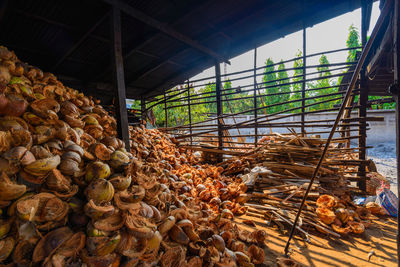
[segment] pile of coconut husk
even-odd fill
[[[169,138],[156,130],[149,130],[142,128],[130,128],[131,144],[130,151],[124,147],[124,143],[116,137],[116,121],[100,106],[98,101],[62,84],[55,76],[20,61],[15,54],[0,46],[0,207],[2,212],[0,222],[0,266],[42,265],[47,266],[132,266],[143,265],[180,266],[250,266],[264,262],[264,241],[267,235],[264,231],[256,229],[247,235],[233,222],[233,215],[245,213],[241,195],[247,190],[241,179],[228,177],[222,174],[223,168],[210,165],[198,165],[196,157],[177,148]]]

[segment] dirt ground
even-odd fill
[[[376,220],[362,235],[356,235],[352,234],[345,236],[340,239],[315,232],[315,230],[309,230],[317,240],[311,240],[311,244],[306,242],[298,235],[293,239],[290,247],[291,251],[291,258],[306,266],[355,266],[359,267],[368,266],[397,266],[397,250],[396,241],[397,221],[391,218],[383,218]],[[288,238],[288,232],[282,233],[275,228],[266,226],[262,219],[253,218],[243,216],[235,220],[245,228],[252,229],[240,223],[244,219],[250,219],[256,223],[258,229],[264,229],[268,234],[265,251],[266,257],[265,266],[275,266],[276,258],[283,256],[284,247]],[[369,254],[372,254],[369,261]]]

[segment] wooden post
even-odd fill
[[[362,68],[360,75],[360,90],[359,105],[358,116],[361,118],[366,118],[367,114],[368,91],[365,74],[365,68]],[[363,50],[367,41],[367,32],[368,28],[367,21],[367,15],[368,1],[366,0],[362,0],[361,29],[361,35]],[[359,160],[366,160],[366,127],[365,123],[361,123],[359,127],[359,131],[358,135],[360,136],[358,140],[359,154]],[[366,166],[364,163],[360,163],[358,171],[358,176],[362,177],[358,185],[360,189],[365,192],[366,190]]]
[[[258,139],[258,134],[257,115],[257,81],[256,77],[257,59],[257,47],[255,47],[254,50],[254,91],[253,95],[254,95],[253,101],[254,107],[254,117],[255,129],[254,127],[255,134],[254,138],[255,138],[254,142],[254,146],[257,147]]]
[[[129,142],[129,137],[128,120],[126,104],[126,96],[124,74],[121,41],[121,14],[119,9],[114,6],[112,8],[111,31],[113,47],[113,51],[112,53],[113,57],[114,75],[115,85],[116,111],[117,125],[118,137],[122,139],[124,142],[128,151],[129,151],[130,147]]]
[[[188,104],[188,108],[189,124],[190,140],[190,145],[194,144],[193,143],[192,132],[192,122],[191,109],[190,88],[190,82],[188,79],[187,83],[187,87],[188,99],[187,97]]]
[[[301,110],[302,114],[301,115],[301,135],[304,136],[305,134],[305,128],[304,124],[305,120],[305,107],[306,87],[306,28],[304,20],[303,21],[303,74],[302,91],[302,95]]]
[[[167,102],[167,98],[166,91],[164,88],[164,103],[165,119],[165,127],[168,127],[168,115]]]
[[[216,101],[217,109],[218,137],[218,149],[223,149],[223,135],[222,122],[222,118],[221,118],[223,114],[221,96],[221,78],[220,65],[218,61],[216,61],[215,64],[216,85]]]

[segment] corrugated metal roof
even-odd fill
[[[75,85],[80,80],[84,91],[87,84],[112,83],[110,27],[110,5],[102,1],[94,0],[13,0],[4,5],[3,16],[0,20],[0,43],[10,48],[23,60],[62,77],[66,83],[72,79]],[[251,49],[256,45],[261,45],[301,29],[303,20],[309,26],[353,10],[360,7],[360,0],[314,0],[304,1],[305,9],[302,8],[302,1],[286,0],[275,1],[255,0],[172,0],[168,1],[158,0],[119,0],[183,34],[202,45],[227,58],[233,57]],[[127,96],[133,98],[158,94],[213,65],[214,59],[200,51],[159,31],[132,17],[122,10],[122,42],[127,90]],[[70,51],[79,42],[80,44],[74,50]],[[105,93],[112,95],[111,91]]]

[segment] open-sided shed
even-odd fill
[[[51,1],[14,0],[16,1],[3,1],[0,10],[1,43],[13,50],[24,60],[54,73],[66,83],[77,87],[85,92],[105,96],[113,96],[111,57],[113,52],[111,19],[113,6],[122,13],[120,27],[122,54],[127,97],[137,99],[143,96],[156,95],[213,65],[217,61],[221,62],[261,45],[302,29],[360,7],[362,0],[294,1],[290,0],[276,1],[253,0],[249,1],[216,1],[204,0],[200,1],[184,0],[159,1],[161,0],[144,1],[111,0],[97,1],[93,0]]]

